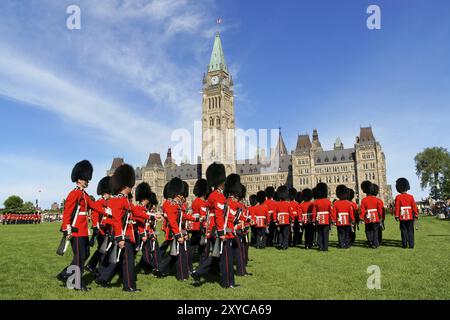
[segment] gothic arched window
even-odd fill
[[[220,126],[220,118],[221,117],[217,116],[216,121],[216,126]]]
[[[210,119],[210,126],[214,126],[214,120],[211,116]]]

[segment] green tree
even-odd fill
[[[23,209],[27,210],[31,210],[35,209],[35,207],[33,203],[29,201],[28,201],[24,203],[22,207]]]
[[[421,181],[421,186],[423,189],[429,187],[431,188],[431,197],[436,200],[442,197],[445,193],[443,188],[448,185],[448,181],[450,178],[450,154],[445,148],[439,147],[434,147],[430,148],[426,148],[423,152],[417,154],[415,158],[416,172]]]
[[[20,197],[16,195],[13,195],[9,197],[4,201],[4,207],[9,210],[12,209],[21,209],[23,205],[23,201]]]

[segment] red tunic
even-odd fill
[[[398,220],[403,221],[410,221],[414,219],[414,218],[418,218],[418,209],[414,198],[412,195],[405,193],[398,195],[395,200],[395,217],[400,219]]]
[[[367,196],[362,200],[361,204],[361,208],[360,219],[364,219],[365,224],[366,223],[379,223],[383,213],[383,206],[382,202],[380,202],[378,198],[374,196]]]
[[[279,201],[277,204],[276,208],[277,218],[278,225],[290,225],[292,216],[291,213],[291,206],[290,202],[286,201]]]
[[[269,224],[271,220],[272,221],[277,222],[277,203],[275,200],[271,199],[266,199],[266,200],[264,203],[268,208],[270,216],[270,219]]]
[[[256,226],[256,228],[265,228],[267,227],[270,220],[270,214],[268,208],[265,204],[260,204],[253,207],[254,209],[254,214]]]
[[[312,220],[316,222],[317,222],[318,225],[328,225],[330,224],[332,209],[332,205],[330,201],[331,200],[324,198],[326,199],[318,199],[314,201],[313,210]]]
[[[108,204],[112,212],[112,220],[114,235],[117,241],[128,239],[130,242],[135,243],[136,241],[134,233],[133,222],[133,218],[138,217],[146,217],[145,213],[138,207],[130,203],[127,196],[122,194],[117,195],[119,196],[114,196],[109,200]],[[127,215],[128,213],[128,224],[127,221]],[[127,223],[126,227],[123,223]]]
[[[311,201],[307,201],[309,202],[304,202],[299,205],[299,214],[301,215],[301,219],[300,220],[302,224],[306,224],[314,222],[313,221],[312,217],[313,215],[314,203]]]
[[[176,201],[171,201],[166,204],[165,208],[167,216],[167,225],[166,240],[170,241],[171,239],[172,241],[174,236],[176,240],[182,237],[182,235],[180,225],[180,215],[182,214],[182,210],[181,205],[175,202]]]
[[[62,231],[71,231],[72,236],[77,237],[85,237],[89,235],[88,226],[88,221],[87,216],[90,209],[97,211],[102,214],[106,214],[103,207],[92,200],[88,194],[85,191],[78,188],[76,188],[68,194],[64,207],[62,226]],[[78,215],[74,221],[70,221],[72,213],[76,210],[77,202],[79,205],[79,211]],[[71,228],[77,228],[76,231]]]
[[[338,200],[333,203],[332,221],[336,223],[336,226],[350,226],[351,222],[355,221],[354,210],[354,208],[353,203],[347,200]]]
[[[206,206],[207,208],[207,201],[199,197],[196,197],[192,203],[192,211],[194,216],[205,217],[206,217],[207,211]],[[194,231],[200,231],[200,222],[193,222],[191,230]],[[203,222],[203,227],[205,227],[206,223],[207,222]]]
[[[214,214],[210,222],[210,227],[208,231],[211,232],[212,228],[215,226],[220,237],[225,234],[225,218],[223,215],[223,211],[225,206],[226,200],[225,196],[223,194],[221,190],[215,189],[209,196],[207,201],[210,214]],[[234,236],[230,236],[227,232],[226,237],[229,238],[234,238]]]

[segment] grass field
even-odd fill
[[[270,247],[264,250],[250,249],[250,260],[248,270],[254,276],[242,278],[237,276],[236,281],[241,287],[234,289],[221,289],[218,283],[206,283],[198,288],[193,287],[190,282],[179,282],[173,277],[158,279],[150,275],[138,274],[138,286],[143,292],[131,294],[122,292],[120,283],[116,283],[117,277],[113,280],[114,288],[105,289],[98,287],[95,283],[91,283],[92,290],[88,292],[78,292],[62,287],[54,276],[71,261],[70,249],[64,257],[56,256],[55,251],[60,239],[59,223],[46,223],[39,225],[14,225],[0,226],[0,299],[177,299],[371,299],[450,299],[450,223],[430,217],[421,218],[420,230],[416,232],[416,249],[401,249],[399,227],[392,217],[388,217],[383,245],[377,250],[365,248],[363,227],[358,233],[355,246],[348,250],[336,249],[336,230],[330,238],[332,240],[329,252],[307,251],[296,247],[282,252]],[[367,290],[367,267],[375,264],[381,268],[381,290]]]

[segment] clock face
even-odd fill
[[[219,77],[217,76],[213,76],[211,79],[211,83],[214,85],[218,84],[219,82]]]

